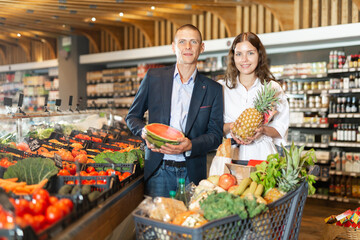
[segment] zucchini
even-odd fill
[[[264,186],[262,184],[258,184],[258,185],[255,191],[254,195],[257,196],[261,196],[264,190]]]
[[[250,189],[249,192],[250,193],[254,194],[258,184],[254,181],[252,182],[251,183],[249,189]]]

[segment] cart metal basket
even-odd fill
[[[139,240],[174,240],[183,239],[202,240],[207,239],[212,240],[217,239],[246,240],[250,239],[259,240],[259,239],[266,240],[281,239],[285,240],[292,239],[298,239],[302,215],[308,191],[308,183],[303,181],[297,189],[289,193],[277,201],[268,205],[269,210],[251,219],[241,220],[236,214],[228,217],[212,221],[198,228],[192,228],[174,225],[156,220],[143,216],[141,210],[138,209],[133,212],[136,230],[136,238]]]

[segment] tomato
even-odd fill
[[[86,172],[88,173],[95,172],[96,171],[94,167],[93,166],[89,166],[88,168],[87,166]]]
[[[76,156],[74,160],[80,162],[78,163],[86,164],[88,159],[86,154],[80,154]]]
[[[115,175],[116,173],[117,172],[113,169],[107,169],[106,172],[108,176]]]
[[[72,164],[68,164],[65,168],[67,170],[68,170],[71,175],[75,175],[76,174],[76,170],[77,170],[76,164],[70,163]]]
[[[16,215],[19,216],[23,216],[24,214],[28,214],[30,209],[29,208],[29,202],[27,200],[23,199],[16,199],[15,202],[14,209],[15,207]]]
[[[29,151],[30,151],[29,145],[27,143],[23,142],[22,142],[18,144],[17,143],[16,148],[19,150],[28,152]]]
[[[88,173],[85,171],[80,171],[80,176],[88,176]]]
[[[44,189],[39,189],[35,191],[32,196],[34,198],[32,199],[39,200],[44,200],[47,204],[49,203],[49,199],[50,195],[48,191]]]
[[[118,177],[120,182],[124,180],[125,178],[123,176],[119,175]]]
[[[71,210],[69,206],[63,201],[62,200],[61,198],[60,200],[53,205],[54,206],[62,211],[62,215],[65,216],[71,212]]]
[[[59,201],[61,201],[65,204],[71,209],[69,210],[72,210],[74,205],[72,201],[73,200],[71,200],[67,198],[64,198]]]
[[[25,215],[24,213],[23,219],[26,225],[28,225],[32,226],[34,223],[34,219],[32,215],[33,214],[26,213]]]
[[[98,172],[94,171],[92,172],[91,173],[90,171],[89,176],[98,176],[99,175]]]
[[[104,171],[100,171],[99,173],[98,171],[98,176],[107,176],[107,173]]]
[[[235,177],[235,176],[231,175],[233,174],[228,173],[224,173],[224,174],[220,176],[219,180],[218,185],[219,186],[225,190],[228,190],[231,186],[236,185],[237,181]]]
[[[80,154],[85,154],[86,156],[87,152],[84,150],[82,150],[78,148],[73,148],[72,152],[71,152],[73,156],[74,157],[75,157]]]
[[[52,224],[58,221],[63,217],[63,213],[61,209],[58,208],[54,205],[50,205],[46,210],[45,216],[46,220],[49,224]]]
[[[65,169],[61,169],[58,174],[58,175],[63,176],[69,176],[70,175],[69,171]]]
[[[44,215],[35,215],[33,218],[34,222],[33,220],[33,224],[32,226],[36,232],[37,232],[44,228],[44,227],[46,223],[46,219]]]
[[[132,174],[129,172],[125,172],[121,175],[125,178],[124,179],[130,176]]]
[[[68,180],[66,184],[73,185],[74,185],[74,181],[70,180],[69,182]]]
[[[44,200],[40,199],[37,200],[33,199],[29,204],[30,211],[35,215],[40,215],[44,214],[48,205]]]
[[[49,204],[51,205],[55,204],[58,200],[58,198],[54,196],[50,196],[49,199]]]
[[[101,138],[91,137],[91,139],[94,143],[95,142],[101,143],[102,141],[102,139]]]

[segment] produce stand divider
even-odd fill
[[[143,199],[144,190],[143,175],[141,174],[129,184],[113,195],[95,208],[93,209],[71,225],[66,228],[62,233],[54,238],[55,240],[66,239],[80,239],[84,240],[89,239],[104,239],[136,208]]]

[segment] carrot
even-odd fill
[[[17,178],[10,178],[8,179],[0,179],[0,181],[6,181],[15,182],[19,179]]]

